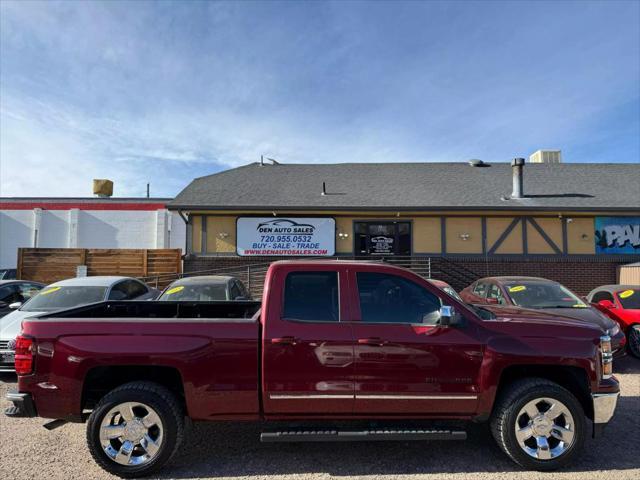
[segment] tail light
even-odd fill
[[[605,335],[600,337],[601,360],[602,372],[602,378],[605,379],[611,378],[613,374],[612,368],[613,364],[613,356],[611,343],[611,339],[609,335]]]
[[[17,375],[27,375],[33,373],[34,360],[35,344],[32,338],[22,336],[18,336],[16,340],[15,351],[15,367]]]

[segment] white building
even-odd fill
[[[165,208],[169,198],[0,198],[0,268],[17,268],[17,249],[21,247],[66,248],[180,248],[184,250],[186,229],[184,222],[178,212],[170,212]]]

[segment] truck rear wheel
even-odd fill
[[[580,453],[586,436],[585,415],[580,402],[567,390],[555,383],[544,379],[534,378],[517,381],[507,387],[497,401],[491,420],[492,433],[500,448],[515,462],[528,469],[543,471],[555,470],[569,463]]]
[[[184,424],[184,417],[181,409],[173,394],[165,388],[152,382],[131,382],[116,388],[103,397],[89,417],[87,428],[87,441],[90,452],[95,461],[105,470],[112,474],[125,478],[134,478],[149,475],[162,467],[176,451],[183,438]]]

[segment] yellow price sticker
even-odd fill
[[[166,295],[171,295],[178,292],[182,291],[184,288],[184,286],[178,286],[170,289],[165,292]]]
[[[635,293],[635,291],[631,289],[627,290],[626,290],[620,293],[619,292],[619,297],[622,298],[627,298],[631,296]]]
[[[526,286],[522,285],[518,286],[514,286],[509,288],[509,291],[512,292],[518,292],[526,290]]]
[[[50,288],[40,292],[41,295],[47,295],[57,291],[61,289],[61,287],[54,287]]]
[[[571,307],[576,308],[588,308],[588,305],[582,304],[575,304]]]

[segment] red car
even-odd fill
[[[554,316],[564,316],[594,324],[607,331],[612,339],[612,344],[616,355],[623,355],[626,342],[625,335],[617,323],[602,313],[596,308],[591,306],[567,288],[557,282],[543,278],[520,276],[501,276],[483,278],[478,280],[460,292],[461,298],[467,303],[486,306],[495,313],[501,311],[506,307],[511,307],[508,311],[515,309],[532,309],[545,312]]]
[[[620,388],[613,373],[611,340],[597,325],[531,310],[522,315],[481,317],[471,308],[409,270],[377,263],[325,261],[275,261],[267,272],[262,302],[108,301],[25,319],[15,348],[19,391],[6,394],[13,405],[4,412],[10,417],[40,417],[57,419],[48,429],[70,422],[87,422],[87,442],[92,458],[109,473],[130,478],[154,474],[172,457],[182,440],[186,417],[196,421],[253,421],[265,428],[260,437],[263,442],[421,440],[463,440],[467,434],[457,426],[460,420],[488,422],[499,446],[512,460],[529,470],[558,469],[575,459],[592,431],[597,435],[613,416]],[[452,424],[448,428],[434,426],[433,420]],[[90,454],[80,451],[80,462]]]
[[[640,286],[636,285],[606,285],[597,288],[591,291],[587,298],[593,305],[609,317],[618,323],[623,332],[627,335],[629,353],[640,359]]]
[[[429,282],[445,292],[446,293],[460,301],[462,301],[462,300],[459,294],[447,283],[443,281],[435,279],[428,279]]]

